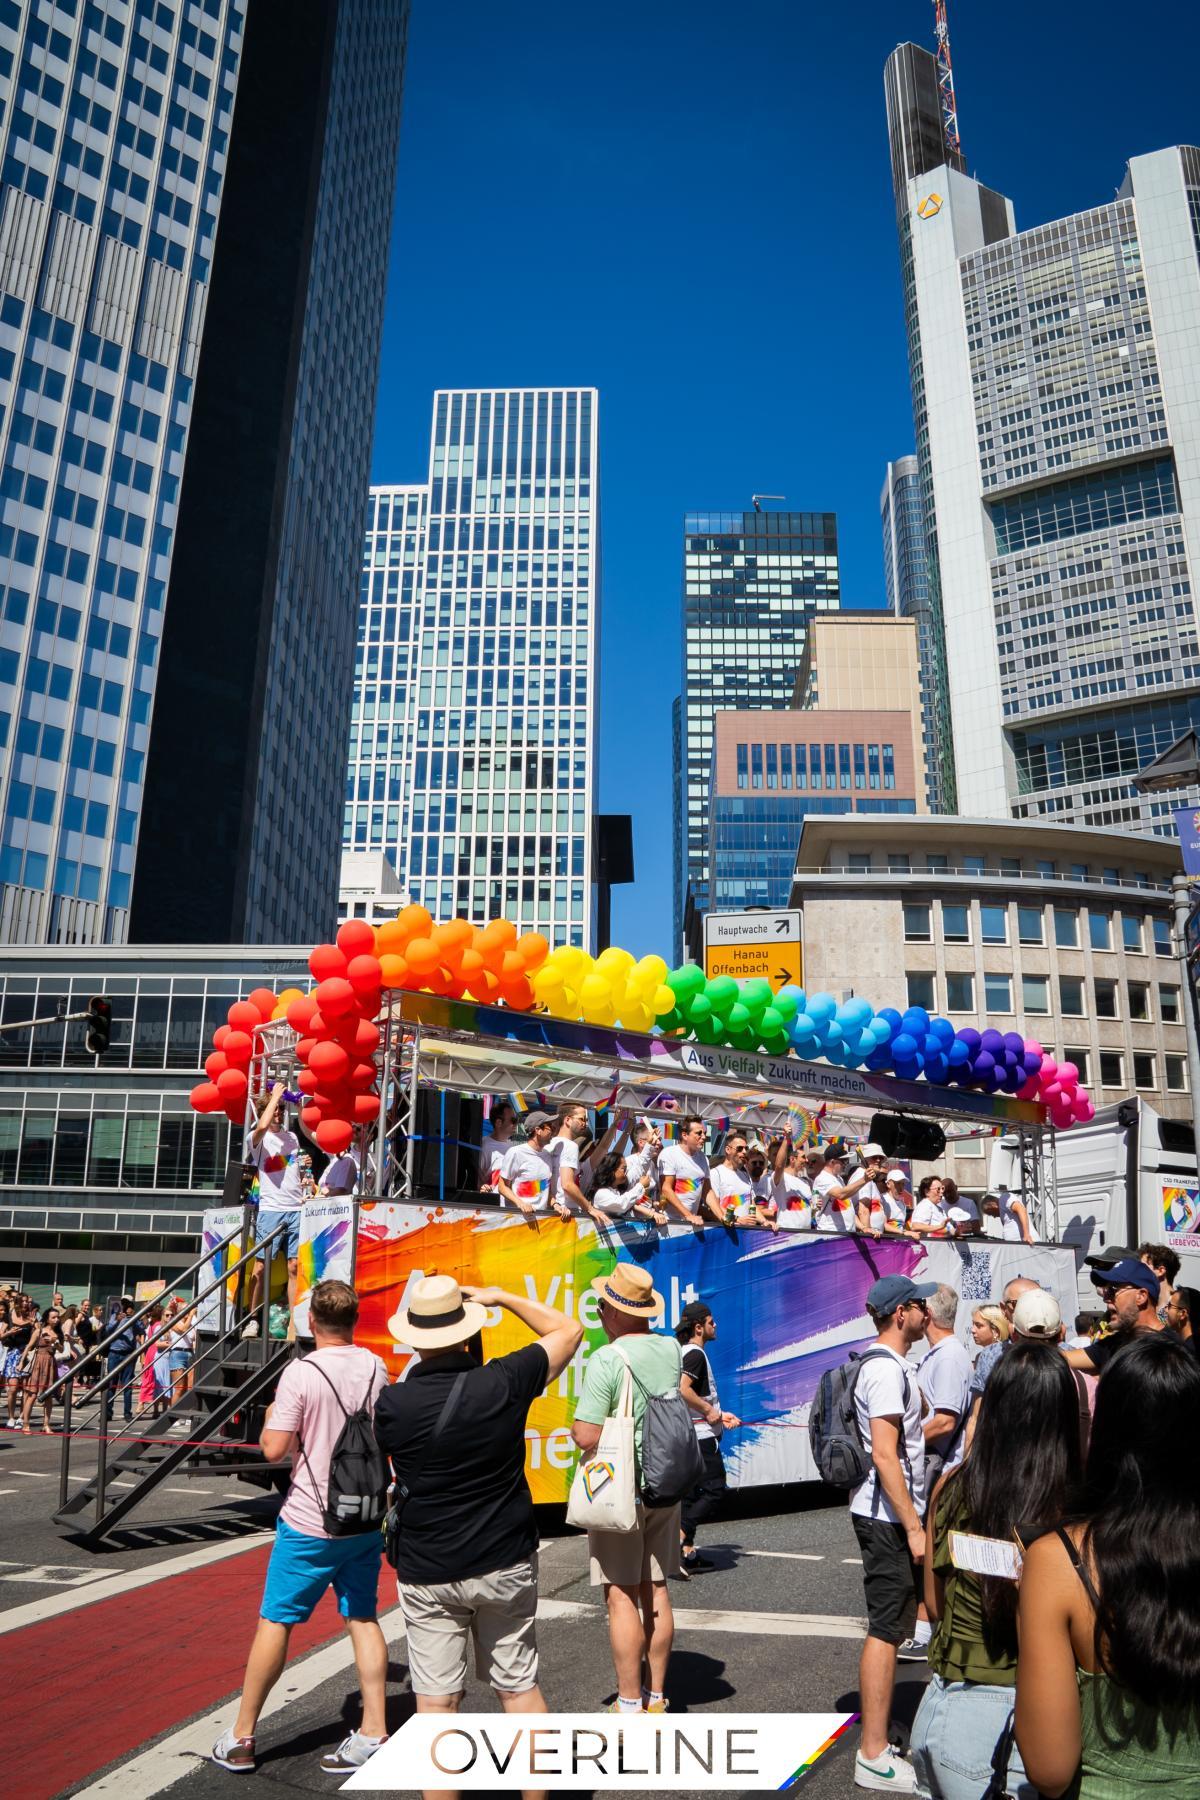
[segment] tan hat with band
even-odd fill
[[[654,1289],[650,1272],[637,1264],[619,1261],[610,1274],[595,1278],[591,1284],[592,1289],[610,1306],[631,1316],[656,1317],[662,1314],[664,1306],[663,1297]]]
[[[420,1349],[448,1348],[462,1345],[485,1325],[488,1309],[475,1301],[464,1301],[459,1284],[452,1276],[434,1275],[423,1279],[416,1284],[409,1297],[407,1310],[399,1309],[388,1323],[393,1341]]]

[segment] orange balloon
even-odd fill
[[[382,986],[386,989],[403,988],[409,976],[408,964],[400,954],[385,953],[380,956]]]
[[[488,969],[483,969],[472,980],[468,987],[468,991],[474,999],[483,1004],[493,1005],[500,996],[501,986],[499,979]]]
[[[525,976],[525,965],[518,951],[514,949],[507,949],[501,958],[500,977],[503,983],[513,982]]]
[[[471,947],[474,934],[473,927],[465,920],[457,918],[435,928],[433,938],[439,947],[444,965],[454,969],[460,966],[463,954]]]
[[[496,953],[505,951],[513,947],[517,940],[517,929],[512,921],[503,918],[490,921],[481,934],[478,946],[491,961]]]
[[[485,968],[484,958],[477,948],[469,947],[463,953],[459,966],[460,978],[468,985]]]
[[[405,957],[411,973],[424,980],[441,964],[441,954],[438,946],[431,937],[419,937],[413,939],[407,947]]]
[[[527,932],[519,938],[516,947],[517,953],[521,958],[527,972],[531,974],[544,962],[549,954],[550,946],[545,936],[537,932]]]
[[[428,937],[433,928],[432,916],[426,908],[418,904],[411,904],[400,911],[396,922],[404,933],[405,942],[417,937]]]
[[[401,953],[408,940],[409,935],[400,924],[397,918],[385,922],[376,929],[376,954],[381,957],[385,954],[396,954]]]
[[[533,989],[527,977],[523,975],[516,979],[503,981],[501,987],[501,995],[506,1005],[513,1009],[525,1011],[532,1006],[534,998]]]

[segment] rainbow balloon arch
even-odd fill
[[[245,1125],[253,1064],[263,1027],[284,1021],[294,1034],[301,1126],[324,1153],[337,1155],[380,1116],[380,1023],[397,989],[553,1016],[557,1019],[778,1056],[790,1056],[926,1082],[933,1090],[954,1086],[1038,1103],[1058,1130],[1092,1119],[1096,1111],[1074,1064],[1058,1061],[1033,1039],[991,1028],[959,1027],[918,1007],[878,1009],[858,997],[838,1003],[833,996],[788,986],[775,993],[766,981],[708,977],[694,964],[670,970],[663,958],[610,947],[594,958],[575,946],[551,947],[545,937],[500,918],[481,928],[459,918],[436,925],[426,908],[411,904],[377,927],[358,919],[343,923],[334,942],[316,946],[308,959],[313,988],[257,989],[231,1006],[205,1063],[206,1079],[191,1090],[191,1106],[200,1113],[224,1112],[235,1125]]]

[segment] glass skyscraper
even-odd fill
[[[927,753],[927,799],[931,811],[941,810],[937,775],[943,759],[941,710],[932,702],[938,691],[938,672],[935,660],[937,640],[933,620],[924,506],[918,460],[911,454],[887,464],[880,500],[886,598],[889,610],[899,617],[911,617],[916,623],[918,657],[921,674],[921,714]]]
[[[957,808],[965,813],[1170,833],[1172,811],[1200,794],[1141,795],[1130,778],[1200,718],[1200,646],[1192,562],[1200,539],[1200,400],[1194,375],[1200,348],[1200,150],[1180,146],[1131,158],[1118,197],[1077,215],[1018,232],[1010,201],[970,178],[927,125],[937,99],[934,57],[905,44],[889,59],[886,87],[905,288],[918,460],[926,506],[932,626],[941,639]]]
[[[336,790],[343,725],[304,719],[297,684],[349,704],[357,527],[366,486],[407,6],[374,10],[368,0],[295,0],[286,8],[248,7],[245,0],[31,0],[0,11],[0,505],[0,937],[15,942],[120,942],[132,935],[177,941],[304,940],[332,916],[336,883]],[[296,882],[277,841],[299,813],[323,848],[315,880]]]
[[[385,851],[407,896],[443,919],[458,914],[479,922],[503,914],[559,943],[593,944],[592,819],[594,811],[600,593],[597,396],[591,389],[530,389],[436,393],[428,481],[421,487],[373,487],[368,512],[359,615],[359,648],[346,784],[343,849]]]
[[[807,619],[814,611],[838,608],[840,601],[836,516],[830,513],[752,512],[740,513],[695,513],[685,516],[682,594],[682,666],[675,754],[674,948],[682,954],[686,937],[695,937],[690,924],[709,908],[709,805],[715,713],[787,708],[803,655]]]

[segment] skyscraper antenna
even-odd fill
[[[948,26],[946,0],[934,0],[935,12],[936,59],[938,84],[940,93],[945,145],[951,157],[961,157],[961,142],[959,133]]]

